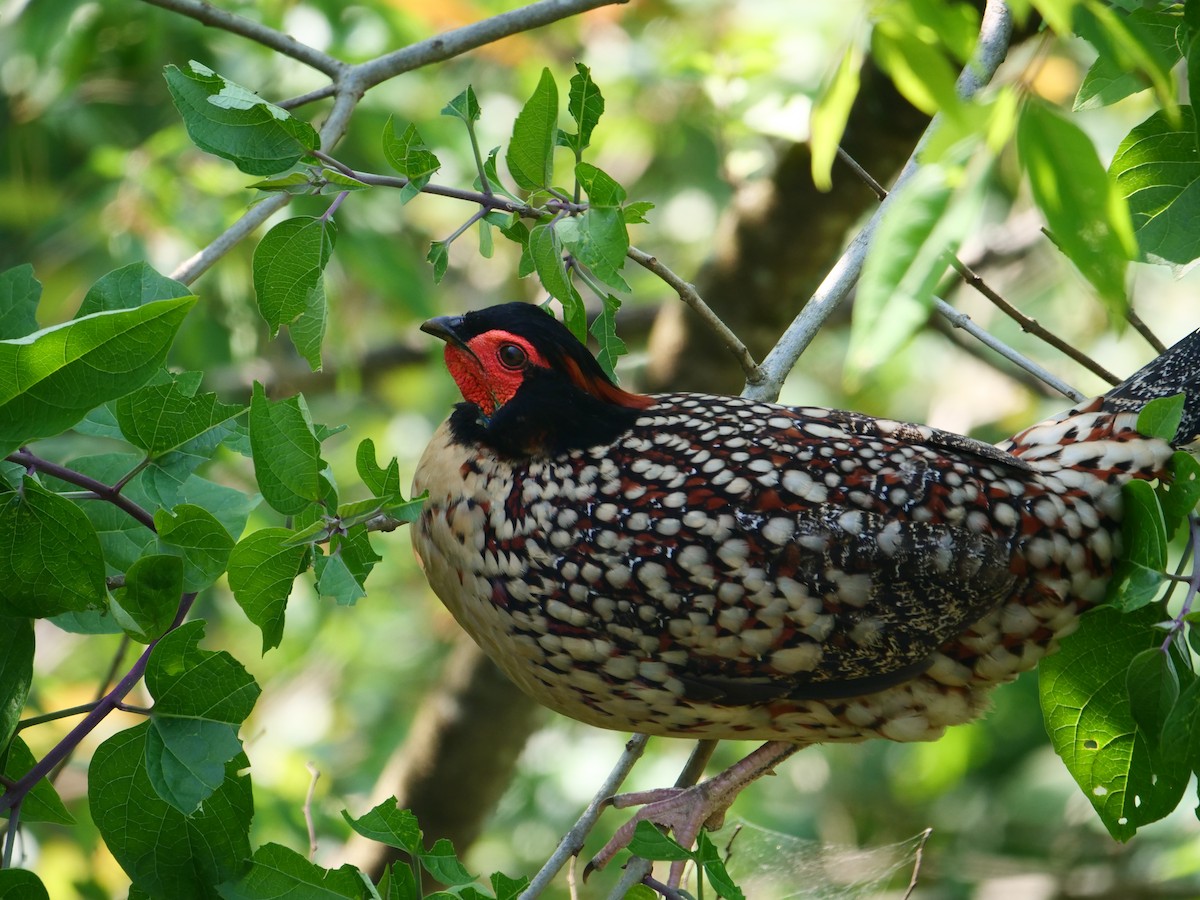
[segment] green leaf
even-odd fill
[[[621,305],[620,300],[609,293],[603,299],[603,310],[596,316],[589,331],[595,337],[599,349],[596,357],[603,370],[616,382],[615,364],[618,358],[628,352],[624,342],[616,333],[616,315]]]
[[[72,502],[43,488],[30,477],[25,477],[21,491],[0,495],[0,583],[6,587],[0,594],[0,615],[38,618],[103,606],[107,595],[104,562],[98,536],[84,512]]]
[[[405,851],[411,856],[415,858],[424,853],[423,836],[415,815],[407,809],[399,809],[395,797],[385,800],[356,820],[344,809],[341,815],[354,831],[363,837]]]
[[[1102,167],[1090,138],[1082,130],[1040,102],[1030,102],[1024,106],[1017,124],[1017,145],[1021,162],[1028,175],[1034,198],[1046,219],[1053,240],[1095,288],[1114,319],[1123,318],[1127,303],[1124,279],[1128,261],[1138,251],[1128,206]]]
[[[274,403],[267,399],[263,387],[256,382],[253,388],[250,416],[250,437],[258,485],[266,502],[283,515],[296,515],[324,498],[330,486],[322,474],[325,465],[320,455],[320,447],[306,403],[301,394]]]
[[[590,163],[580,162],[575,167],[576,176],[587,196],[590,207],[619,207],[627,198],[626,190],[614,179],[602,170]]]
[[[368,438],[359,443],[356,454],[356,465],[359,476],[375,497],[391,497],[399,493],[401,488],[398,461],[394,456],[385,469],[378,466],[376,458],[376,449],[373,441]]]
[[[5,869],[0,871],[0,900],[49,900],[49,894],[37,875],[30,871],[19,869]]]
[[[1186,397],[1182,392],[1168,397],[1159,397],[1148,402],[1139,413],[1136,425],[1138,432],[1148,437],[1157,437],[1169,442],[1174,440],[1181,423]]]
[[[673,861],[692,860],[697,857],[693,852],[683,847],[676,841],[660,831],[650,822],[643,820],[637,823],[633,837],[627,847],[634,856],[653,861]]]
[[[1080,6],[1075,15],[1074,26],[1077,33],[1091,43],[1099,52],[1099,58],[1086,75],[1077,94],[1074,106],[1076,110],[1107,105],[1149,87],[1154,88],[1156,102],[1165,108],[1170,118],[1177,118],[1178,102],[1171,70],[1182,54],[1177,42],[1176,33],[1183,20],[1178,10],[1135,9],[1126,16],[1099,3],[1087,3]]]
[[[5,748],[16,731],[31,685],[35,644],[33,625],[31,619],[0,616],[0,748]]]
[[[91,409],[139,387],[158,371],[180,324],[196,300],[193,296],[148,303],[135,309],[97,313],[11,341],[0,341],[0,457],[28,441],[55,435],[77,423]]]
[[[198,592],[214,583],[226,569],[235,540],[220,522],[205,507],[189,504],[180,504],[170,510],[163,508],[154,511],[154,521],[158,536],[160,552],[180,557],[183,561],[183,586],[186,591]]]
[[[518,879],[511,878],[500,872],[496,872],[491,875],[490,880],[496,900],[516,900],[528,886],[530,882],[528,878],[523,876]]]
[[[155,716],[151,720],[151,728],[146,739],[146,763],[147,773],[159,797],[187,816],[194,812],[224,783],[226,763],[242,750],[235,728],[221,723],[197,719]]]
[[[879,8],[880,15],[871,34],[871,56],[892,79],[900,93],[914,106],[928,114],[940,113],[950,118],[956,118],[963,104],[956,91],[957,71],[943,51],[944,47],[935,31],[927,27],[920,20],[915,4],[886,4]]]
[[[1196,122],[1193,107],[1180,106],[1180,125],[1172,125],[1163,111],[1158,111],[1133,129],[1121,142],[1114,156],[1109,170],[1121,196],[1127,200],[1141,259],[1153,263],[1183,266],[1200,256],[1200,233],[1195,229],[1177,227],[1176,223],[1200,220],[1200,158],[1197,154]]]
[[[441,838],[434,843],[433,847],[421,854],[421,862],[424,867],[438,882],[450,886],[466,885],[474,881],[475,877],[468,872],[457,857],[449,839]]]
[[[1163,480],[1157,491],[1166,527],[1168,538],[1173,537],[1178,527],[1195,508],[1200,499],[1200,463],[1186,451],[1176,451],[1169,464],[1169,477]]]
[[[235,599],[250,620],[262,633],[262,653],[279,645],[283,633],[286,605],[295,579],[304,568],[307,552],[305,546],[289,546],[288,542],[295,534],[288,528],[264,528],[247,535],[234,547],[229,561],[228,582]]]
[[[153,554],[138,559],[125,573],[125,586],[116,592],[112,603],[114,615],[128,636],[141,643],[148,643],[163,634],[174,620],[183,591],[184,568],[182,559],[173,555]]]
[[[155,702],[145,746],[147,775],[158,796],[185,815],[191,815],[224,783],[226,764],[241,752],[236,728],[249,715],[261,691],[255,681],[236,660],[225,651],[213,652],[200,649],[198,645],[204,633],[204,621],[188,622],[163,637],[153,649],[146,669],[145,682]]]
[[[568,277],[563,257],[563,246],[553,227],[547,224],[535,226],[530,233],[529,242],[530,254],[538,276],[548,293],[562,303],[564,311],[564,322],[581,343],[586,340],[587,326],[583,300]]]
[[[161,274],[144,262],[127,265],[108,273],[100,278],[88,291],[76,315],[77,319],[98,312],[133,309],[154,301],[186,298],[192,295],[190,288],[184,284]]]
[[[1123,509],[1121,527],[1123,551],[1108,587],[1108,601],[1119,609],[1130,611],[1140,608],[1154,599],[1164,578],[1163,573],[1167,559],[1167,540],[1163,515],[1154,490],[1149,483],[1135,479],[1122,487]]]
[[[433,241],[425,259],[433,266],[433,277],[435,285],[440,283],[448,268],[449,243],[445,241]]]
[[[1166,721],[1180,695],[1180,680],[1169,652],[1160,647],[1140,651],[1131,661],[1126,674],[1126,683],[1132,716],[1152,752],[1157,751]]]
[[[648,220],[645,215],[656,205],[648,201],[635,201],[625,205],[622,209],[623,215],[626,225],[641,224],[646,224]]]
[[[337,235],[337,228],[333,221],[310,217],[296,217],[277,224],[264,236],[255,250],[253,258],[253,275],[256,298],[260,313],[269,326],[272,337],[276,335],[281,325],[289,325],[305,314],[323,319],[325,304],[323,272],[332,254]]]
[[[415,875],[411,866],[406,863],[397,861],[393,862],[388,872],[386,900],[421,900],[422,894],[417,884]]]
[[[1177,804],[1187,783],[1187,771],[1176,766],[1156,769],[1149,744],[1138,731],[1130,706],[1126,672],[1140,652],[1161,646],[1164,634],[1156,627],[1163,614],[1159,608],[1146,608],[1125,615],[1110,607],[1100,607],[1084,615],[1076,632],[1063,640],[1059,651],[1039,664],[1039,681],[1043,713],[1052,744],[1115,840],[1127,840],[1143,825],[1162,817]]]
[[[724,862],[705,830],[701,829],[697,841],[697,859],[718,895],[729,900],[745,900],[745,895],[729,875]]]
[[[184,900],[210,900],[211,886],[238,877],[248,866],[251,853],[248,834],[253,805],[249,776],[237,774],[249,766],[243,753],[228,762],[224,782],[193,815],[187,816],[159,797],[146,771],[147,722],[108,738],[94,753],[88,775],[88,798],[92,816],[108,848],[133,882],[149,895]]]
[[[936,286],[948,269],[964,234],[968,234],[982,203],[984,178],[966,178],[964,168],[952,164],[930,163],[922,166],[908,184],[890,196],[857,287],[847,364],[851,374],[861,374],[889,358],[926,322],[932,311]]]
[[[48,779],[43,776],[26,795],[21,804],[20,822],[43,822],[62,825],[74,825],[75,820]],[[28,774],[36,764],[35,758],[23,739],[18,735],[13,738],[3,756],[3,766],[0,774],[11,781],[16,781]],[[0,796],[6,791],[0,783]],[[7,810],[2,816],[8,817]]]
[[[1190,770],[1194,772],[1200,770],[1200,679],[1193,679],[1182,692],[1167,718],[1162,734],[1161,753],[1175,752],[1182,761],[1184,771]]]
[[[116,419],[125,438],[132,444],[146,451],[151,456],[158,456],[179,448],[245,412],[246,407],[239,404],[222,404],[215,393],[196,393],[202,376],[198,371],[168,375],[168,380],[144,386],[118,399],[115,404]]]
[[[449,102],[441,111],[442,115],[456,117],[468,124],[472,124],[480,118],[481,110],[472,86],[468,85],[466,89]]]
[[[544,68],[535,91],[517,116],[506,157],[508,168],[517,186],[532,191],[550,186],[553,170],[553,150],[557,133],[558,99],[557,87],[549,69]]]
[[[401,191],[400,198],[401,205],[406,203],[418,194],[440,168],[440,162],[436,155],[425,144],[414,125],[410,123],[400,135],[396,135],[392,118],[385,123],[383,138],[383,153],[391,167],[410,181]]]
[[[0,273],[0,339],[10,339],[21,338],[37,330],[36,311],[41,294],[41,285],[33,275],[33,267],[29,264],[23,264]]]
[[[342,897],[358,900],[370,897],[369,886],[362,873],[349,864],[333,870],[320,867],[290,848],[274,843],[266,843],[255,850],[249,869],[238,879],[218,885],[217,892],[223,900],[278,900],[285,897],[307,900],[337,900]]]
[[[198,62],[190,61],[187,70],[167,65],[165,76],[176,107],[182,116],[190,138],[201,149],[231,161],[244,173],[259,176],[273,175],[287,170],[320,144],[319,137],[310,125],[293,117],[287,111],[264,100],[251,91],[218,75]]]
[[[829,191],[832,187],[832,168],[852,107],[860,89],[860,73],[863,61],[863,50],[855,41],[846,50],[833,76],[822,88],[814,102],[810,116],[810,149],[813,184],[821,191]]]
[[[587,267],[598,280],[618,291],[627,292],[631,289],[620,274],[629,246],[628,233],[619,208],[594,207],[577,216],[559,222],[556,229],[557,236],[579,263]]]
[[[314,567],[317,577],[316,586],[319,594],[324,597],[331,597],[340,605],[346,606],[354,604],[367,595],[361,580],[352,573],[348,564],[340,553],[334,552],[327,556],[318,556],[314,561]]]
[[[590,144],[591,135],[605,109],[605,102],[599,88],[591,78],[590,68],[576,61],[576,74],[571,78],[568,96],[568,113],[575,122],[577,127],[576,134],[566,136],[565,145],[575,151],[577,158]]]

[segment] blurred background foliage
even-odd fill
[[[472,83],[483,108],[483,149],[506,142],[510,122],[546,65],[564,87],[577,59],[589,65],[608,102],[592,160],[656,208],[632,239],[688,279],[727,248],[723,218],[754,197],[793,142],[804,140],[811,101],[847,46],[865,35],[866,2],[796,3],[791,0],[647,0],[602,9],[398,78],[368,93],[335,156],[358,170],[384,172],[379,135],[388,116],[415,122],[445,165],[436,182],[469,187],[471,151],[458,122],[437,115],[447,101]],[[256,200],[246,175],[191,146],[168,96],[161,67],[193,59],[277,102],[322,85],[319,75],[246,40],[131,0],[10,0],[0,5],[0,270],[29,261],[45,287],[41,326],[70,318],[89,285],[108,270],[143,258],[166,274],[210,241]],[[733,809],[747,824],[733,841],[734,858],[754,858],[769,887],[747,879],[750,896],[902,896],[922,830],[932,827],[916,896],[928,898],[1200,897],[1200,844],[1196,820],[1186,808],[1122,846],[1112,842],[1046,743],[1032,675],[997,693],[993,713],[933,744],[810,748],[749,791]],[[429,242],[447,236],[473,211],[452,200],[423,196],[402,207],[393,191],[352,195],[336,214],[341,236],[326,280],[331,312],[323,374],[312,376],[285,340],[271,342],[253,307],[249,242],[238,247],[194,285],[202,300],[175,344],[173,366],[204,370],[206,388],[244,398],[253,379],[306,394],[316,421],[351,427],[325,446],[334,471],[352,472],[355,443],[368,436],[409,475],[430,433],[458,397],[417,324],[427,316],[512,299],[540,299],[507,246],[485,260],[466,236],[452,247],[450,273],[436,288],[424,258]],[[321,773],[313,808],[323,865],[339,865],[349,833],[338,812],[362,813],[390,754],[403,740],[459,632],[424,584],[403,531],[377,541],[385,556],[357,607],[337,607],[298,582],[280,649],[260,658],[259,637],[220,585],[196,609],[210,621],[207,645],[228,648],[265,689],[244,733],[255,779],[255,844],[272,839],[303,850],[309,760]],[[931,329],[850,392],[840,376],[849,322],[838,318],[827,327],[790,379],[783,399],[856,408],[997,439],[1064,404],[1041,397]],[[532,874],[616,761],[624,738],[545,714],[485,832],[467,858],[474,871]],[[1133,334],[1114,335],[1080,277],[1036,231],[1012,166],[1002,160],[992,175],[988,218],[963,250],[1010,301],[1123,373],[1150,354]],[[253,3],[222,0],[221,5],[355,62],[514,7],[498,0],[269,0]],[[26,847],[53,897],[123,897],[127,881],[93,832],[30,828]],[[32,714],[88,702],[116,651],[118,638],[69,636],[40,621]],[[1006,71],[1049,99],[1069,101],[1091,57],[1083,46],[1040,40],[1013,49]],[[1169,340],[1196,325],[1195,280],[1137,266],[1132,297],[1143,318]],[[619,320],[633,351],[620,370],[629,384],[642,383],[655,311],[678,302],[662,283],[633,271],[633,296]],[[1037,345],[972,294],[958,291],[956,302],[994,332],[1090,392],[1103,385]],[[1082,118],[1105,158],[1150,107],[1136,96]],[[629,783],[637,789],[673,782],[689,748],[682,742],[657,740]],[[86,753],[108,734],[132,723],[115,715],[59,776],[59,791],[82,817]],[[70,727],[68,719],[22,732],[39,756]],[[243,462],[229,457],[212,477],[252,490]],[[285,215],[322,213],[328,198],[300,198]],[[865,189],[842,168],[829,198]],[[715,763],[730,764],[748,748],[724,744]],[[804,297],[778,297],[790,317]],[[98,448],[76,443],[63,451],[76,456]],[[319,102],[297,112],[319,121]]]

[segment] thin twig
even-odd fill
[[[1126,311],[1126,319],[1130,324],[1154,349],[1159,354],[1166,353],[1167,347],[1153,332],[1132,307],[1129,307]]]
[[[27,728],[48,722],[76,715],[81,715],[91,711],[96,707],[99,701],[88,703],[20,720],[16,728],[18,732]]]
[[[901,900],[909,900],[916,889],[923,860],[923,853],[928,840],[934,830],[928,827],[921,835],[915,851],[913,869],[911,875],[909,885]]]
[[[311,776],[310,783],[303,806],[303,813],[307,828],[309,840],[309,861],[315,861],[318,847],[315,825],[312,810],[316,786],[320,776],[320,772],[312,761],[307,761],[306,767]]]
[[[609,800],[618,789],[644,751],[649,738],[639,734],[632,737],[627,743],[623,753],[577,822],[563,838],[554,852],[517,900],[532,900],[543,892],[569,858],[577,855],[582,848],[587,836],[606,807]]]
[[[22,449],[9,454],[6,460],[85,489],[95,494],[97,498],[102,499],[118,507],[140,523],[152,531],[156,531],[152,514],[137,504],[124,497],[113,487],[62,465],[40,458],[28,450]]]
[[[265,25],[221,9],[201,0],[142,0],[146,3],[196,20],[207,26],[215,27],[249,39],[281,54],[297,60],[335,79],[349,68],[347,64],[335,58]]]
[[[801,354],[831,314],[850,294],[860,275],[870,242],[880,222],[897,195],[912,178],[918,169],[918,160],[941,121],[941,114],[935,115],[897,179],[889,196],[880,205],[866,225],[854,238],[845,252],[762,363],[763,381],[748,383],[742,395],[752,399],[773,401],[777,398],[784,380]],[[991,78],[1006,54],[1012,30],[1011,14],[1002,0],[988,0],[983,16],[980,35],[973,58],[958,76],[957,89],[959,96],[967,100],[978,92]]]
[[[19,830],[19,817],[22,797],[19,797],[9,812],[2,857],[0,857],[0,868],[7,870],[12,867],[14,852]],[[11,792],[4,796],[11,796]]]
[[[675,788],[685,788],[690,787],[699,781],[719,742],[711,738],[698,741],[675,782]],[[653,862],[639,857],[633,857],[626,865],[622,876],[617,885],[609,895],[609,900],[617,900],[624,897],[633,886],[640,883],[645,883],[657,890],[658,888],[647,883],[653,869]]]
[[[141,679],[151,654],[161,637],[149,644],[133,665],[113,688],[97,703],[96,707],[23,776],[17,780],[9,791],[0,796],[0,812],[14,809],[37,783],[72,753],[76,746],[88,736],[116,707]],[[198,594],[191,592],[182,596],[179,607],[168,633],[184,621]]]
[[[627,252],[628,257],[656,275],[676,291],[682,301],[694,310],[720,338],[742,367],[748,385],[761,385],[766,377],[762,367],[757,364],[749,351],[737,336],[704,301],[691,283],[685,281],[655,257],[631,246]]]
[[[955,326],[966,331],[990,348],[1022,369],[1030,373],[1053,388],[1076,402],[1080,402],[1087,399],[1087,395],[1067,384],[1044,368],[1005,344],[974,323],[969,316],[958,311],[941,299],[935,298],[935,309]]]
[[[854,171],[857,177],[867,185],[881,202],[887,197],[888,191],[862,166],[846,151],[839,145],[837,149],[837,156]]]
[[[1091,371],[1111,384],[1116,385],[1122,380],[1073,345],[1048,330],[1033,318],[1028,316],[1011,304],[992,288],[969,266],[954,256],[950,256],[951,265],[960,275],[966,284],[978,292],[1004,313],[1019,324],[1023,331],[1036,337]]]
[[[599,7],[624,3],[628,0],[540,0],[524,7],[437,35],[355,67],[344,83],[357,82],[363,91],[400,74],[454,57],[509,36],[534,29]]]

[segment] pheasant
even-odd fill
[[[933,428],[818,407],[789,407],[727,396],[680,393],[645,396],[621,390],[563,325],[539,308],[515,303],[429,320],[422,329],[445,341],[445,362],[464,399],[434,435],[416,469],[413,493],[430,492],[412,539],[434,593],[512,681],[547,707],[597,727],[696,739],[753,739],[767,742],[732,768],[690,789],[628,794],[620,805],[647,804],[636,817],[671,826],[686,845],[706,822],[718,821],[739,791],[802,746],[822,742],[925,741],[982,714],[990,689],[1034,667],[1104,594],[1118,548],[1122,483],[1161,477],[1174,446],[1189,442],[1200,427],[1200,331],[1195,332],[1116,388],[994,446]],[[1187,393],[1182,424],[1173,443],[1137,433],[1137,413],[1151,398]],[[592,863],[603,866],[633,833],[631,821]]]

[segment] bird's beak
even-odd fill
[[[456,346],[465,348],[466,344],[459,335],[459,330],[463,323],[463,318],[460,314],[456,316],[441,316],[430,319],[420,326],[420,330]]]

